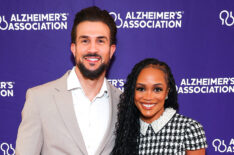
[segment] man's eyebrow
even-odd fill
[[[109,39],[105,36],[99,36],[96,38],[100,39],[104,39],[108,40]]]
[[[80,35],[78,39],[85,39],[89,38],[89,36],[83,35],[81,35],[81,37]],[[98,39],[104,39],[108,40],[109,39],[105,36],[97,36]]]
[[[81,36],[80,35],[78,39],[89,38],[88,36],[84,35]]]

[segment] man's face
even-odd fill
[[[76,29],[76,43],[72,43],[71,46],[71,50],[75,58],[75,62],[83,76],[90,79],[94,79],[98,78],[101,74],[104,74],[111,58],[113,55],[115,51],[116,46],[114,45],[110,45],[110,29],[105,23],[97,21],[98,22],[87,21],[86,21],[79,23]]]

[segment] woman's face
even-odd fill
[[[167,84],[164,72],[156,68],[150,67],[145,67],[140,73],[137,79],[136,83],[134,100],[137,107],[141,113],[141,119],[146,122],[150,123],[159,118],[164,111],[164,108],[165,100],[169,90]]]

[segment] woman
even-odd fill
[[[118,121],[116,125],[116,139],[114,148],[112,152],[113,155],[158,155],[156,154],[165,155],[172,155],[176,154],[183,155],[205,155],[205,148],[207,147],[205,135],[202,126],[197,122],[191,119],[181,115],[175,112],[178,110],[177,95],[174,78],[168,65],[167,64],[156,59],[145,59],[134,66],[131,73],[128,75],[126,83],[124,87],[125,90],[121,97],[119,106]]]

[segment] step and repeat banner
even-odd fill
[[[21,113],[25,100],[25,94],[27,89],[58,78],[73,66],[72,55],[70,49],[70,34],[74,16],[79,9],[95,5],[110,12],[116,22],[118,29],[118,38],[117,49],[108,74],[108,80],[115,86],[123,90],[123,86],[127,76],[134,64],[145,58],[153,57],[168,63],[171,68],[175,78],[179,95],[180,113],[196,120],[202,124],[206,133],[208,144],[207,155],[234,154],[234,56],[234,0],[193,0],[189,1],[183,0],[114,0],[33,0],[0,0],[0,7],[0,155],[14,155],[15,142],[18,128],[21,118]]]

